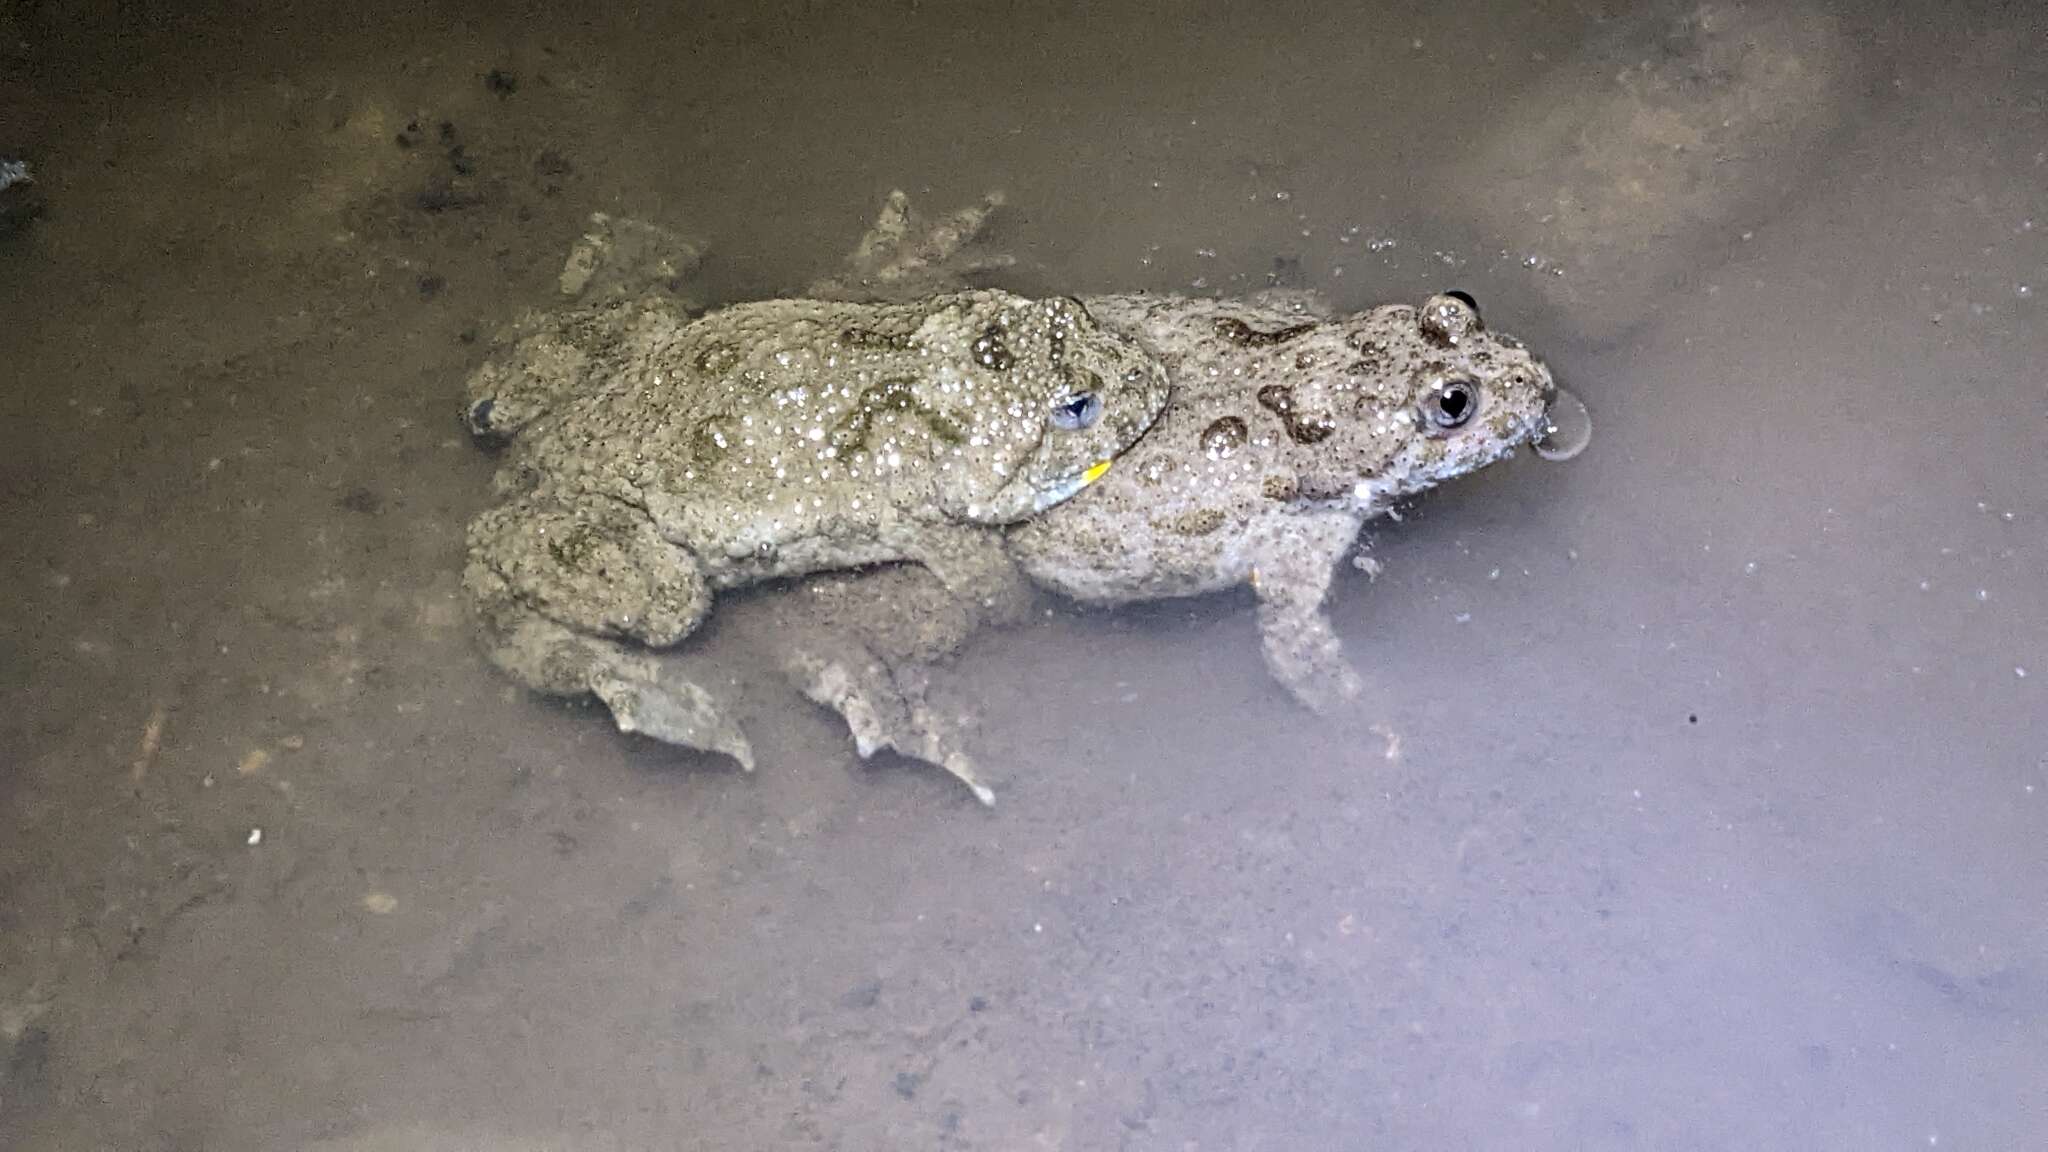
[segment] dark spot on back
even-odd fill
[[[947,416],[923,403],[916,393],[916,381],[909,378],[893,378],[878,382],[864,391],[856,404],[830,432],[830,442],[843,450],[866,445],[877,416],[884,412],[895,412],[915,416],[924,422],[935,438],[946,444],[960,444],[967,439],[966,431]]]
[[[1223,525],[1226,515],[1223,510],[1214,508],[1202,508],[1187,511],[1175,518],[1168,526],[1177,534],[1189,537],[1201,537],[1212,533]]]
[[[715,376],[722,375],[736,364],[740,358],[739,352],[730,345],[720,343],[710,345],[703,349],[695,359],[695,366],[700,373]]]
[[[995,371],[1006,371],[1013,362],[1013,356],[1005,340],[1005,330],[999,325],[989,325],[977,338],[972,348],[976,362]]]
[[[1280,418],[1290,439],[1299,444],[1314,444],[1326,439],[1334,429],[1334,421],[1327,413],[1301,411],[1292,388],[1276,384],[1262,387],[1256,396],[1260,404]]]
[[[1215,459],[1225,458],[1233,454],[1248,441],[1249,429],[1245,421],[1235,416],[1225,416],[1216,420],[1203,431],[1200,438],[1201,449],[1208,456]]]
[[[903,351],[911,349],[913,343],[910,334],[882,332],[874,329],[859,327],[850,327],[840,332],[839,343],[850,348]]]
[[[1294,339],[1312,332],[1317,328],[1312,322],[1294,325],[1271,332],[1264,332],[1253,328],[1243,320],[1235,317],[1218,317],[1214,323],[1216,333],[1239,346],[1250,348],[1266,348]]]

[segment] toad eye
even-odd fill
[[[1092,391],[1074,394],[1055,403],[1051,413],[1051,420],[1055,427],[1067,431],[1076,431],[1089,428],[1099,420],[1102,412],[1102,403],[1098,394]]]
[[[1462,427],[1476,415],[1480,405],[1480,390],[1477,382],[1467,379],[1452,379],[1438,386],[1423,402],[1423,413],[1429,426],[1435,430],[1448,431]]]

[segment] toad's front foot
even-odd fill
[[[1262,650],[1269,671],[1299,703],[1321,716],[1330,716],[1361,696],[1363,682],[1342,651],[1341,643],[1317,603],[1261,601]]]
[[[1300,660],[1295,653],[1276,659],[1269,651],[1268,666],[1298,702],[1319,716],[1332,716],[1357,699],[1362,693],[1363,683],[1356,671],[1340,653],[1330,653]]]

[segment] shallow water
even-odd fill
[[[121,4],[17,3],[0,14],[0,156],[31,160],[45,213],[0,250],[0,886],[0,1144],[12,1148],[2017,1148],[2048,1132],[2048,535],[2048,197],[2043,16],[2026,4],[1851,6],[1770,40],[1810,67],[1721,135],[1680,113],[1711,106],[1712,70],[1691,100],[1616,85],[1623,68],[1685,59],[1664,31],[1680,8],[1613,5],[717,5],[594,16],[572,8]],[[775,595],[736,599],[703,638],[749,686],[759,774],[619,736],[594,712],[510,692],[472,649],[459,597],[460,525],[489,499],[489,467],[455,419],[479,334],[550,295],[563,253],[592,209],[646,216],[706,239],[717,298],[792,289],[838,258],[895,186],[938,210],[1002,188],[1014,287],[1063,291],[1255,289],[1279,273],[1355,307],[1459,286],[1546,357],[1595,415],[1592,447],[1566,464],[1523,458],[1434,495],[1372,536],[1385,575],[1343,579],[1332,610],[1372,689],[1353,716],[1310,721],[1266,677],[1241,599],[1053,616],[970,649],[947,681],[1004,796],[987,812],[934,770],[855,761],[840,731],[743,658]],[[1677,142],[1722,159],[1694,170],[1642,160]],[[1614,213],[1545,219],[1528,188]]]

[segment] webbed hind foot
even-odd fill
[[[884,749],[939,767],[961,781],[984,806],[994,805],[994,791],[981,779],[971,758],[966,754],[956,724],[940,715],[925,699],[928,677],[922,664],[893,667],[873,657],[829,658],[799,650],[784,665],[790,679],[807,698],[841,715],[853,736],[858,754],[863,760]]]

